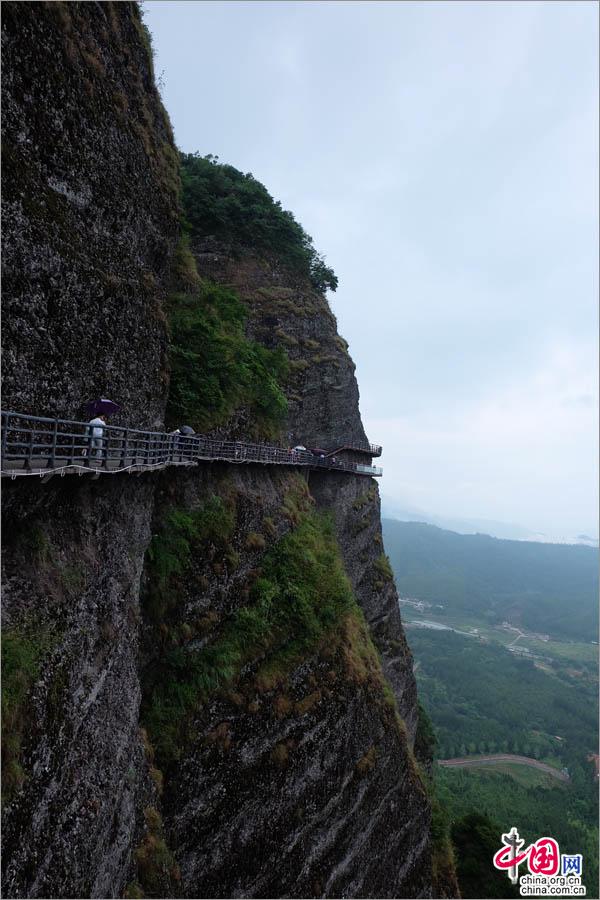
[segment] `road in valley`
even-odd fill
[[[571,778],[563,772],[549,765],[532,758],[517,755],[505,754],[498,754],[486,756],[454,758],[445,760],[438,760],[439,765],[445,767],[455,767],[459,768],[468,767],[474,767],[502,763],[508,763],[524,765],[532,767],[544,772],[564,782],[569,782]]]

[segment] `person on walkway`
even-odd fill
[[[91,448],[90,457],[102,458],[104,443],[103,438],[104,432],[104,428],[107,422],[106,415],[100,415],[95,417],[88,422],[88,434],[90,438],[90,446]]]
[[[186,441],[185,438],[197,434],[192,427],[188,425],[182,425],[177,428],[168,434],[173,437],[172,447],[173,453],[181,455],[186,455],[186,450],[189,445],[189,441]]]
[[[174,430],[169,432],[169,436],[172,438],[171,447],[171,455],[179,455],[180,451],[180,437],[182,433],[179,427]]]

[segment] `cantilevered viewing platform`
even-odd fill
[[[327,455],[331,456],[346,451],[350,451],[356,453],[364,453],[372,458],[381,456],[382,452],[382,446],[370,443],[363,443],[354,441],[353,439],[344,438],[342,439],[337,439],[335,449],[327,451]]]
[[[219,440],[199,434],[187,435],[148,431],[105,425],[99,437],[96,428],[86,422],[39,417],[3,411],[1,415],[1,476],[13,479],[26,476],[39,476],[43,481],[55,475],[91,475],[96,478],[102,475],[156,471],[173,466],[192,466],[202,462],[226,462],[236,464],[258,464],[325,469],[353,475],[379,477],[383,474],[381,468],[339,458],[338,454],[346,450],[364,453],[370,457],[380,455],[381,447],[374,445],[358,445],[336,440],[336,449],[316,452],[288,449],[272,445]]]

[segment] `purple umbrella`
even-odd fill
[[[120,405],[108,399],[100,398],[99,399],[93,400],[87,403],[85,408],[87,413],[92,416],[115,413],[121,409]]]

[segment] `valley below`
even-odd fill
[[[434,776],[438,797],[455,833],[465,818],[477,813],[490,819],[498,836],[515,825],[528,842],[546,834],[555,837],[564,853],[583,853],[587,897],[598,897],[597,828],[598,664],[595,551],[586,547],[567,548],[557,545],[530,545],[477,536],[456,535],[421,523],[385,522],[386,544],[399,589],[401,613],[415,661],[414,669],[421,703],[431,719],[436,742]],[[570,627],[562,628],[569,615]]]

